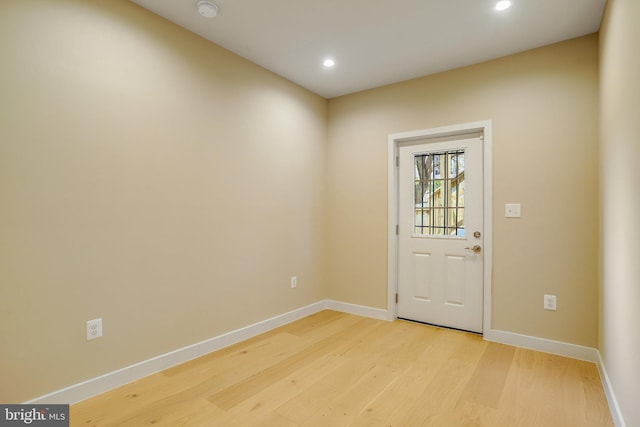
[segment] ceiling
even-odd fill
[[[512,0],[512,7],[501,12],[495,10],[495,0],[212,0],[220,7],[216,18],[204,18],[197,13],[197,0],[130,0],[135,3],[229,50],[326,98],[330,98],[480,62],[588,34],[598,31],[606,0]],[[323,67],[322,62],[329,56],[337,62],[333,68]]]

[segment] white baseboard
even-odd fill
[[[597,364],[600,376],[612,416],[614,422],[616,427],[626,427],[626,425],[619,405],[617,400],[604,363],[600,352],[597,350],[597,357],[598,359]]]
[[[73,404],[166,369],[250,338],[318,312],[327,308],[327,300],[318,302],[248,326],[150,359],[51,393],[24,403],[31,404]]]
[[[484,340],[540,351],[543,352],[591,362],[598,363],[598,351],[593,348],[552,340],[492,329],[483,333]]]
[[[326,308],[329,309],[342,312],[376,319],[381,320],[388,320],[387,315],[387,310],[365,306],[348,303],[341,302],[330,300],[326,300]]]

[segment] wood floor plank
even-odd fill
[[[102,426],[114,425],[119,417],[137,413],[140,408],[155,402],[164,396],[173,394],[173,387],[166,382],[166,378],[162,373],[158,373],[108,392],[71,406],[70,411],[70,419],[75,420],[83,420],[83,425]]]
[[[535,427],[539,426],[560,427],[571,425],[589,427],[603,426],[612,427],[613,423],[608,408],[601,415],[591,414],[588,420],[584,413],[587,405],[603,407],[607,404],[601,384],[597,395],[593,396],[594,400],[588,405],[577,403],[583,393],[583,378],[570,367],[587,363],[595,369],[594,364],[530,350],[517,348],[514,357],[514,363],[506,381],[502,399],[499,405],[499,425],[511,426]]]
[[[264,360],[278,359],[284,350],[294,345],[300,338],[296,336],[285,332],[281,332],[264,339],[253,339],[249,342],[240,343],[195,359],[166,370],[163,372],[169,377],[181,375],[186,379],[190,376],[214,375],[222,369],[236,368],[247,364],[247,360],[256,360],[261,357]]]
[[[388,322],[326,310],[264,334],[71,406],[71,426],[135,426],[150,425],[173,426],[405,426],[543,427],[614,427],[596,366],[591,363],[488,342],[476,335],[402,321]]]
[[[318,413],[321,409],[327,407],[338,394],[342,393],[346,385],[354,383],[373,368],[375,362],[369,359],[367,360],[351,360],[337,369],[333,375],[327,376],[315,384],[312,388],[305,390],[293,398],[289,400],[277,408],[277,412],[296,422],[301,423],[306,422],[312,414]]]
[[[304,348],[291,354],[277,363],[266,368],[246,379],[212,394],[208,399],[213,403],[227,410],[263,389],[267,387],[274,381],[278,380],[322,356],[323,352],[331,351],[342,345],[346,337],[358,330],[356,325],[365,319],[346,318],[344,324],[337,327],[325,327],[321,335],[314,335],[314,338],[309,340]]]
[[[585,424],[589,423],[599,426],[613,426],[613,424],[597,366],[595,364],[587,362],[578,363],[577,376],[581,379],[580,390],[575,392],[579,397],[579,402],[574,407],[574,415],[577,417],[584,416],[583,421]]]
[[[391,367],[408,367],[393,384],[388,387],[375,399],[370,402],[368,406],[354,422],[353,426],[392,425],[414,406],[441,365],[448,357],[448,352],[451,348],[451,341],[441,339],[446,336],[442,329],[430,327],[418,327],[413,323],[402,322],[401,326],[408,327],[411,333],[393,335],[393,339],[399,343],[388,353],[381,353],[378,359]]]
[[[431,425],[435,426],[448,425],[443,423],[443,417],[447,416],[448,412],[453,411],[456,405],[460,399],[465,387],[472,375],[486,345],[485,343],[473,336],[458,333],[454,335],[448,335],[448,339],[455,338],[447,358],[441,360],[432,378],[412,408],[402,418],[401,424]]]
[[[320,425],[333,426],[347,426],[353,423],[367,408],[369,403],[377,398],[381,393],[398,379],[398,370],[382,365],[375,366],[363,375],[355,383],[349,384],[344,384],[344,389],[341,393],[334,394],[326,406],[321,407],[301,424],[303,426],[316,426]]]
[[[335,370],[344,365],[348,360],[336,354],[330,353],[306,365],[245,400],[228,411],[225,416],[219,418],[218,422],[222,425],[250,425],[257,419],[265,419],[273,417],[272,413],[276,413],[275,409],[304,390],[313,387],[315,383],[325,377],[333,375]],[[289,424],[294,422],[280,414]]]
[[[465,388],[462,398],[472,402],[478,403],[487,407],[497,409],[512,362],[516,348],[510,346],[493,343],[489,343],[477,365],[473,374]]]
[[[211,358],[207,368],[198,363],[192,370],[166,376],[166,386],[162,389],[168,391],[168,393],[157,394],[157,403],[163,405],[169,405],[173,402],[191,399],[206,399],[214,393],[244,381],[268,367],[279,363],[291,354],[305,347],[305,342],[300,342],[300,338],[287,334],[272,335],[270,345],[257,345],[253,344],[245,350],[240,348],[230,355],[225,355],[220,358]]]
[[[353,422],[352,426],[393,425],[403,416],[416,406],[430,379],[426,371],[413,368],[409,368],[402,373],[395,382],[388,387],[374,399],[368,403],[365,411]]]
[[[285,325],[282,329],[288,333],[295,335],[302,336],[313,332],[348,316],[346,313],[342,313],[330,310],[324,310],[314,314],[298,321]]]
[[[204,399],[194,399],[166,405],[159,405],[151,410],[140,412],[128,417],[120,416],[114,425],[125,426],[141,426],[148,425],[172,427],[175,426],[181,426],[196,427],[211,424],[211,420],[217,419],[223,415],[224,411]]]

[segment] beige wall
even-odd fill
[[[627,426],[640,426],[640,408],[638,404],[640,393],[640,370],[638,362],[640,351],[640,228],[638,220],[640,209],[640,106],[640,57],[637,52],[640,39],[640,3],[636,0],[609,0],[601,30],[601,104],[601,126],[600,137],[602,212],[601,247],[602,265],[602,287],[600,347],[605,365]]]
[[[131,364],[324,299],[325,244],[326,101],[126,1],[46,0],[5,0],[0,3],[0,333],[0,403],[24,401]],[[85,341],[85,321],[100,317],[104,320],[104,339]],[[288,278],[297,274],[299,287],[291,291]]]
[[[329,100],[328,167],[328,286],[330,299],[383,308],[387,306],[387,134],[489,119],[493,122],[493,211],[493,328],[593,347],[597,344],[598,298],[598,40],[596,34],[465,68]],[[504,219],[504,203],[522,203],[522,219]],[[545,292],[558,295],[558,312],[543,311]]]

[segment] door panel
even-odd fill
[[[447,270],[446,279],[446,294],[445,301],[446,303],[464,307],[465,303],[465,297],[464,299],[465,289],[464,285],[465,283],[464,273],[465,267],[465,258],[458,256],[446,256],[446,263]]]
[[[413,290],[414,288],[413,297],[418,299],[427,300],[427,301],[431,299],[431,254],[415,253],[413,263],[414,267]]]
[[[408,143],[399,146],[399,183],[398,290],[398,317],[482,333],[483,283],[483,258],[482,247],[483,205],[482,138],[477,134],[452,138]],[[481,248],[477,252],[473,250],[474,246]]]

